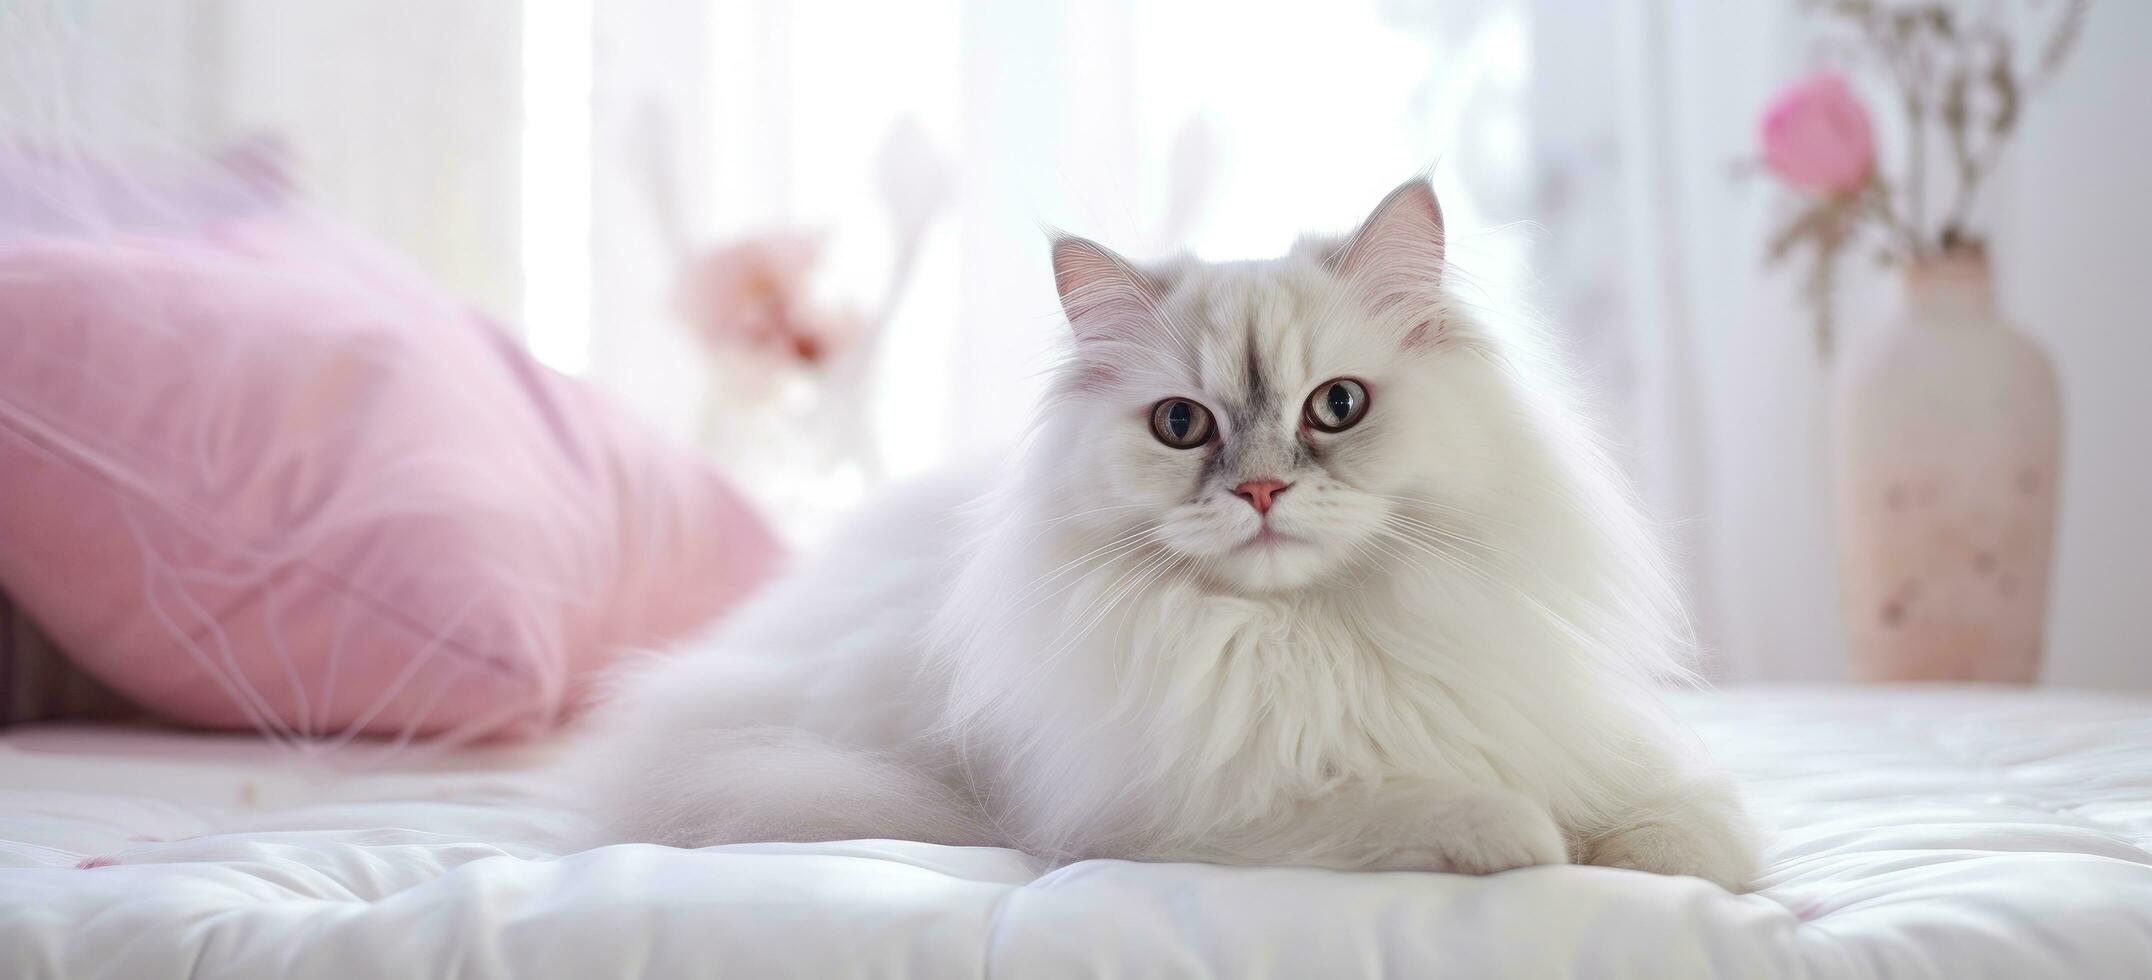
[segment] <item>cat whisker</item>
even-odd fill
[[[1590,634],[1570,617],[1552,608],[1538,594],[1514,581],[1499,579],[1435,542],[1405,534],[1397,534],[1396,539],[1442,561],[1447,565],[1483,585],[1523,602],[1570,638],[1587,644],[1591,642]],[[1576,603],[1597,614],[1597,607],[1569,590],[1562,589],[1568,601]],[[1559,585],[1549,582],[1540,587],[1559,590]]]
[[[1026,540],[1026,545],[1034,543],[1050,529],[1056,526],[1085,517],[1106,513],[1149,508],[1154,505],[1146,503],[1132,503],[1093,508],[1035,522],[1025,526],[1037,530],[1036,534]]]
[[[1468,556],[1459,554],[1444,546],[1445,542],[1424,538],[1414,534],[1412,526],[1393,521],[1391,527],[1393,540],[1407,545],[1482,584],[1495,585],[1493,578],[1485,571],[1471,563]]]
[[[1116,578],[1103,599],[1094,599],[1079,616],[1070,618],[1076,625],[1065,627],[1050,651],[1019,678],[1018,686],[1026,685],[1038,673],[1080,642],[1124,600],[1181,557],[1171,552],[1161,552],[1138,561],[1134,568]]]
[[[1132,540],[1111,554],[1102,556],[1086,567],[1085,571],[1095,570],[1097,566],[1102,566],[1135,553],[1146,547],[1156,544],[1161,539],[1157,533],[1148,533],[1139,540]],[[1080,577],[1071,580],[1048,594],[1035,598],[1031,602],[1017,610],[1017,614],[1031,611],[1065,593],[1081,581]]]
[[[1035,579],[1028,589],[1010,600],[1012,604],[1022,602],[1054,580],[1075,570],[1081,565],[1094,559],[1109,560],[1149,542],[1161,531],[1161,526],[1154,523],[1140,526],[1076,558],[1067,561]]]
[[[1401,514],[1392,515],[1394,520],[1446,541],[1479,549],[1483,558],[1498,559],[1509,557],[1509,553],[1484,539],[1456,529],[1439,525]]]
[[[1412,494],[1396,494],[1371,491],[1361,491],[1371,496],[1457,519],[1461,523],[1505,529],[1514,529],[1518,526],[1513,522],[1468,510],[1452,502],[1429,496]]]

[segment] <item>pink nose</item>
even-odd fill
[[[1266,514],[1271,509],[1274,498],[1289,488],[1290,484],[1273,478],[1263,478],[1244,482],[1233,488],[1233,493],[1245,500],[1261,514]]]

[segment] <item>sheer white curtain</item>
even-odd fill
[[[874,160],[893,127],[912,126],[950,163],[957,193],[928,237],[912,286],[890,329],[876,377],[875,434],[898,476],[1020,436],[1060,324],[1043,242],[1048,225],[1092,236],[1145,256],[1187,247],[1214,259],[1277,253],[1305,229],[1346,229],[1394,183],[1428,166],[1483,279],[1515,278],[1525,237],[1488,231],[1514,214],[1529,185],[1526,114],[1530,64],[1528,8],[1511,0],[1416,5],[1363,0],[1313,7],[1294,3],[930,0],[895,7],[844,0],[717,0],[689,5],[633,1],[596,7],[592,134],[593,310],[586,363],[592,377],[676,432],[689,432],[705,379],[686,337],[665,308],[667,218],[649,208],[651,180],[668,186],[689,237],[706,243],[783,225],[827,233],[830,291],[855,300],[878,295],[891,260],[888,220],[876,198]]]
[[[273,0],[9,0],[0,3],[0,138],[109,159],[167,164],[247,138],[271,135],[290,151],[295,174],[324,209],[413,255],[483,306],[514,316],[520,304],[518,187],[521,69],[517,46],[522,6],[515,0],[310,0],[302,5]]]
[[[606,5],[599,10],[597,117],[600,198],[614,175],[631,184],[638,128],[659,119],[698,234],[712,240],[785,223],[830,231],[837,288],[871,293],[888,260],[886,231],[873,196],[871,164],[883,136],[903,119],[917,123],[952,161],[960,189],[953,210],[930,242],[916,289],[900,316],[882,384],[890,407],[886,437],[899,460],[931,461],[962,445],[1016,434],[1059,317],[1045,263],[1042,227],[1062,227],[1154,255],[1185,245],[1216,259],[1277,252],[1300,230],[1345,227],[1397,180],[1432,164],[1454,222],[1470,229],[1496,220],[1478,202],[1489,195],[1515,200],[1524,187],[1527,36],[1523,5],[1506,0],[1420,5],[1352,1],[1318,8],[1280,3],[997,2],[930,0],[897,8],[837,0],[713,0],[682,20],[676,4]],[[675,396],[649,390],[659,345],[613,321],[619,303],[655,293],[647,281],[608,294],[605,282],[641,280],[648,255],[604,246],[597,254],[600,320],[592,332],[591,372],[668,416]],[[661,233],[647,212],[598,202],[599,240],[631,226],[654,242]],[[705,57],[683,58],[672,47],[699,32]],[[1492,248],[1505,272],[1520,259],[1521,245]],[[626,35],[644,35],[652,46],[612,44]]]
[[[1715,674],[1823,678],[1840,670],[1820,427],[1822,380],[1790,302],[1761,269],[1765,194],[1732,178],[1756,108],[1801,53],[1784,10],[1650,1],[1490,0],[1476,3],[1180,4],[931,2],[891,14],[831,1],[721,0],[707,7],[712,53],[700,164],[709,175],[697,220],[713,236],[789,221],[836,231],[841,282],[869,290],[882,259],[866,164],[881,133],[901,117],[917,118],[957,162],[962,189],[953,218],[932,241],[918,292],[900,316],[882,377],[882,437],[896,460],[916,467],[1017,434],[1058,319],[1038,232],[1047,223],[1155,254],[1184,244],[1213,259],[1274,253],[1301,230],[1342,227],[1401,176],[1432,165],[1466,271],[1496,303],[1533,308],[1565,335],[1619,447],[1680,549]],[[597,376],[653,406],[695,381],[653,386],[661,347],[640,336],[614,347],[595,334]],[[629,278],[646,274],[608,247],[598,258]]]
[[[1765,266],[1763,246],[1770,232],[1771,187],[1738,175],[1755,156],[1755,120],[1776,87],[1806,67],[1812,54],[1799,10],[1792,4],[1707,4],[1668,0],[1627,0],[1605,5],[1536,0],[1537,50],[1548,69],[1535,74],[1536,163],[1544,193],[1533,212],[1552,229],[1534,263],[1550,276],[1548,301],[1607,400],[1612,426],[1647,504],[1677,547],[1710,674],[1724,681],[1840,679],[1846,675],[1838,598],[1826,428],[1828,370],[1815,353],[1792,283]],[[1873,310],[1885,294],[1883,277],[1856,269],[1848,278],[1840,303],[1846,310]]]
[[[881,140],[900,121],[918,127],[952,163],[959,193],[931,235],[877,375],[877,433],[900,475],[1019,434],[1058,325],[1041,226],[1063,227],[1152,255],[1185,245],[1212,259],[1275,253],[1304,229],[1343,229],[1401,177],[1432,166],[1464,269],[1491,294],[1539,305],[1571,335],[1643,472],[1662,472],[1664,438],[1690,410],[1682,396],[1666,398],[1692,336],[1654,332],[1676,287],[1644,280],[1685,258],[1643,263],[1653,192],[1636,163],[1687,152],[1639,142],[1627,118],[1659,110],[1624,64],[1648,57],[1632,14],[1648,2],[1349,0],[1343,3],[927,0],[898,6],[839,0],[463,0],[457,4],[145,0],[106,6],[34,1],[9,8],[12,64],[53,69],[14,87],[10,121],[112,148],[144,135],[195,148],[266,130],[291,145],[301,179],[323,207],[415,256],[476,302],[527,324],[541,357],[594,379],[659,426],[689,435],[705,380],[694,346],[667,306],[677,259],[667,222],[702,243],[780,225],[829,233],[832,291],[860,297],[877,292],[891,256],[870,166]],[[1696,480],[1655,480],[1676,517],[1696,513]],[[57,94],[63,114],[24,111]]]
[[[122,152],[170,152],[270,130],[292,146],[302,178],[325,208],[417,257],[477,303],[530,323],[539,353],[609,389],[658,425],[689,434],[705,381],[691,341],[666,308],[675,263],[664,220],[705,242],[780,225],[828,231],[831,291],[863,299],[878,294],[891,255],[871,164],[890,129],[907,121],[950,161],[958,196],[931,234],[877,374],[877,435],[901,474],[1015,436],[1058,323],[1040,230],[1050,224],[1154,254],[1185,243],[1215,259],[1274,252],[1305,228],[1343,228],[1397,179],[1431,164],[1469,274],[1549,318],[1566,338],[1651,506],[1679,543],[1715,673],[1728,679],[1842,677],[1823,429],[1825,384],[1788,284],[1762,267],[1769,194],[1733,178],[1765,97],[1812,58],[1793,5],[1644,0],[1354,0],[1318,6],[1275,2],[712,0],[140,0],[98,4],[24,0],[0,5],[0,110],[10,133]],[[2152,83],[2128,41],[2152,28],[2147,7],[2101,4],[2078,61],[2039,106],[1995,188],[2002,298],[2055,346],[2071,411],[2055,637],[2057,677],[2143,682],[2128,598],[2151,569],[2139,509],[2152,475],[2128,443],[2144,410],[2137,373],[2151,357],[2129,289],[2145,206],[2152,136],[2113,93]],[[1877,320],[1888,282],[1867,274],[1844,295],[1849,330]]]
[[[1827,376],[1809,341],[1791,286],[1765,268],[1762,248],[1768,234],[1769,188],[1736,178],[1739,165],[1755,156],[1754,120],[1774,89],[1802,65],[1805,48],[1792,5],[1710,5],[1667,0],[1624,0],[1612,8],[1618,84],[1601,119],[1620,156],[1620,180],[1592,197],[1601,208],[1619,208],[1618,279],[1630,346],[1632,430],[1639,484],[1681,548],[1695,616],[1707,647],[1709,672],[1725,680],[1838,678],[1844,674],[1824,425]]]

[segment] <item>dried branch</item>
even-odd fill
[[[1799,0],[1799,7],[1828,17],[1858,38],[1860,48],[1882,71],[1906,120],[1902,193],[1871,201],[1869,210],[1894,238],[1903,239],[1909,258],[1975,240],[1966,230],[1972,206],[2021,119],[2025,102],[2054,79],[2082,36],[2091,0],[2063,0],[2031,66],[2019,67],[2012,38],[1994,19],[1964,21],[1956,4],[1942,0],[1895,4],[1880,0]],[[1938,224],[1929,226],[1929,141],[1940,135],[1947,151],[1953,195]],[[2031,7],[2047,7],[2045,0],[2026,0]]]
[[[1941,233],[1952,244],[1968,244],[1979,240],[1965,231],[1979,188],[1996,167],[2022,115],[2024,102],[2051,83],[2082,35],[2091,0],[2066,0],[2041,49],[2041,56],[2029,76],[2021,81],[2016,71],[2010,37],[1995,29],[1990,37],[1991,51],[1984,79],[1997,104],[1985,128],[1985,144],[1977,153],[1969,152],[1960,163],[1958,187]]]
[[[1838,259],[1868,223],[1881,238],[1877,257],[1884,262],[1910,260],[1978,242],[1967,228],[1974,201],[2020,123],[2026,102],[2053,81],[2083,35],[2091,0],[2063,0],[2029,67],[2018,65],[2019,46],[1996,18],[1962,19],[1959,5],[1948,0],[1795,0],[1801,9],[1830,20],[1841,33],[1829,49],[1841,60],[1864,60],[1878,68],[1905,117],[1905,164],[1897,185],[1878,173],[1855,195],[1812,202],[1788,218],[1767,244],[1767,254],[1775,264],[1806,248],[1810,262],[1803,284],[1815,312],[1818,350],[1828,357],[1833,335],[1831,301]],[[1932,231],[1928,223],[1929,143],[1938,139],[1945,151],[1953,198]],[[2024,0],[2032,8],[2046,7],[2049,0]]]

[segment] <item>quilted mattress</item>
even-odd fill
[[[1960,687],[1740,690],[1692,696],[1680,702],[1772,835],[1762,890],[1738,897],[1700,881],[1589,867],[1539,867],[1488,877],[1088,862],[1053,869],[1016,852],[889,841],[671,849],[636,844],[573,852],[577,821],[540,792],[548,746],[401,761],[358,746],[323,763],[246,739],[84,727],[31,727],[0,734],[0,974],[23,977],[600,976],[1329,976],[2152,977],[2152,696]]]

